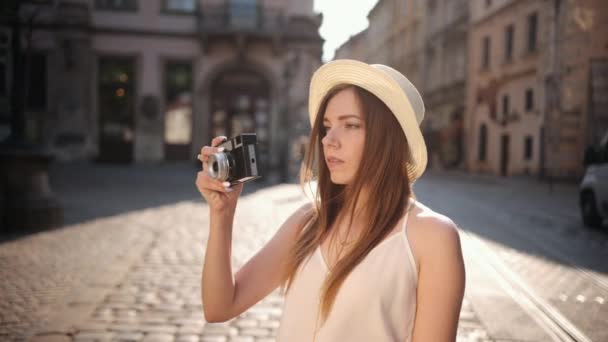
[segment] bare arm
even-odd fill
[[[202,278],[202,294],[203,308],[206,320],[210,322],[218,320],[217,313],[229,306],[232,301],[234,289],[234,282],[232,278],[231,258],[232,232],[234,210],[218,212],[210,211],[210,231],[205,254]]]
[[[459,236],[456,226],[450,218],[433,218],[420,237],[420,266],[417,295],[417,309],[412,342],[432,341],[444,342],[456,340],[457,328],[465,286],[465,272]]]
[[[295,243],[298,232],[312,213],[312,206],[309,202],[292,214],[281,226],[270,241],[241,268],[240,268],[233,280],[231,264],[232,219],[234,214],[211,216],[210,232],[203,270],[203,307],[206,320],[210,322],[218,322],[225,321],[237,316],[258,302],[279,286],[285,273],[284,262],[288,256],[290,250]]]

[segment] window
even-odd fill
[[[164,97],[165,103],[165,142],[168,144],[190,144],[192,137],[192,99],[193,75],[192,64],[188,62],[167,62],[165,65]]]
[[[138,5],[137,0],[95,0],[95,8],[101,10],[129,11],[135,11],[138,9]]]
[[[483,39],[482,44],[482,70],[486,70],[489,69],[490,63],[490,54],[491,44],[490,37],[486,35]]]
[[[502,110],[503,118],[506,119],[508,118],[510,106],[509,96],[507,95],[503,95],[502,100]]]
[[[28,58],[24,56],[25,66],[27,74],[25,79],[27,83],[25,88],[26,96],[26,107],[30,110],[45,110],[47,105],[47,59],[45,54],[41,52],[31,52],[28,61]]]
[[[486,156],[487,134],[487,128],[485,124],[482,124],[479,129],[479,135],[478,156],[478,161],[484,161],[486,160]]]
[[[505,62],[509,62],[512,61],[513,53],[513,46],[514,28],[513,24],[506,26],[505,33]]]
[[[528,33],[527,48],[528,52],[532,52],[536,51],[537,47],[537,41],[538,19],[538,15],[537,13],[533,13],[528,16]]]
[[[524,159],[527,160],[527,161],[532,159],[533,149],[532,151],[533,145],[533,139],[531,136],[527,136],[525,137],[524,150]]]
[[[171,13],[182,13],[187,14],[194,13],[197,5],[197,1],[193,0],[163,0],[163,11]]]
[[[230,24],[235,27],[246,28],[251,28],[255,27],[259,25],[261,19],[257,0],[229,0],[230,6]]]
[[[533,89],[527,89],[525,93],[525,110],[528,112],[533,110],[534,108],[534,94]]]

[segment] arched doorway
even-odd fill
[[[259,159],[262,167],[268,165],[270,148],[269,144],[270,138],[270,84],[263,76],[250,70],[232,69],[222,73],[211,83],[210,100],[210,119],[211,137],[222,135],[231,138],[241,133],[257,133]]]

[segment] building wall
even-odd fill
[[[393,28],[394,32],[392,48],[395,49],[394,56],[393,66],[404,74],[417,88],[422,94],[424,91],[424,81],[423,72],[424,60],[425,38],[424,16],[425,14],[425,1],[417,0],[406,0],[398,6],[393,7],[398,15],[393,16]]]
[[[193,86],[191,160],[195,159],[200,147],[210,142],[210,97],[213,81],[224,71],[236,66],[251,70],[261,75],[270,84],[270,119],[270,172],[286,167],[293,173],[302,154],[290,152],[291,145],[297,152],[309,129],[307,110],[308,83],[313,71],[320,65],[322,40],[318,34],[320,19],[313,11],[312,1],[274,0],[259,1],[263,8],[285,16],[286,27],[279,40],[267,33],[260,40],[245,32],[244,38],[220,32],[213,37],[200,30],[195,15],[168,13],[161,9],[162,0],[139,1],[137,11],[100,10],[95,8],[93,0],[82,0],[58,7],[42,6],[33,34],[34,50],[45,52],[47,59],[48,81],[48,106],[40,113],[28,112],[28,121],[34,136],[50,148],[60,160],[95,158],[99,151],[99,128],[98,62],[101,57],[129,56],[135,59],[135,96],[134,131],[128,134],[133,138],[133,162],[157,162],[166,159],[164,145],[165,113],[167,105],[164,101],[165,65],[166,61],[183,61],[191,63],[193,71]],[[144,98],[155,98],[158,102],[158,115],[143,115]],[[80,136],[83,140],[57,146],[57,137],[67,134]],[[203,13],[209,6],[222,5],[224,1],[202,0],[199,5]],[[61,30],[49,29],[48,22],[62,23],[66,26]],[[73,62],[71,67],[62,67],[69,53]],[[70,47],[65,49],[66,41]]]
[[[91,13],[92,26],[99,28],[105,28],[120,31],[130,30],[128,31],[143,30],[156,32],[171,33],[175,32],[192,34],[196,29],[196,21],[194,16],[167,13],[162,11],[162,0],[147,0],[138,2],[138,11],[133,11],[99,10],[92,10]],[[80,0],[81,3],[86,3],[90,9],[95,9],[94,0]]]
[[[365,29],[360,32],[352,36],[344,43],[336,49],[334,59],[353,59],[361,61],[367,61],[368,57],[368,29]]]
[[[571,1],[560,1],[559,9],[552,0],[547,6],[546,11],[555,24],[550,29],[548,35],[555,38],[554,43],[548,46],[544,54],[545,76],[548,81],[546,104],[547,110],[546,141],[546,175],[556,178],[580,179],[584,172],[582,157],[587,146],[599,143],[600,139],[608,130],[608,107],[604,99],[608,98],[608,2],[599,0]]]
[[[147,95],[156,96],[161,102],[161,109],[166,105],[162,102],[163,86],[163,68],[165,60],[179,60],[192,62],[195,73],[208,61],[201,53],[200,44],[190,39],[182,38],[178,39],[174,38],[144,37],[136,35],[127,35],[118,36],[111,34],[100,34],[93,37],[92,47],[95,55],[95,61],[102,56],[136,56],[136,73],[137,77],[136,86],[137,98],[140,99]],[[142,115],[141,110],[136,110],[134,140],[134,154],[136,162],[164,160],[164,143],[163,138],[164,118],[161,114],[152,120]],[[94,117],[98,117],[99,101],[96,87],[92,87],[91,96],[93,100],[91,111]],[[98,84],[97,68],[93,68],[93,84]],[[95,129],[92,133],[96,136],[99,130]]]
[[[369,27],[367,35],[368,43],[368,47],[370,52],[367,57],[369,63],[390,64],[391,54],[391,45],[390,34],[393,4],[393,1],[389,0],[379,0],[377,3],[368,15]]]
[[[427,134],[427,145],[431,167],[440,168],[452,168],[461,166],[463,162],[463,152],[462,115],[464,115],[466,74],[468,25],[468,1],[464,0],[455,1],[439,0],[426,3],[426,21],[425,72],[425,81],[424,98],[428,124],[430,134]]]
[[[466,128],[466,143],[468,167],[470,171],[502,174],[501,160],[502,154],[501,138],[506,134],[511,138],[508,148],[508,162],[505,175],[510,175],[530,173],[535,174],[539,172],[540,134],[543,118],[543,86],[541,49],[546,45],[547,21],[542,7],[543,1],[495,1],[489,8],[482,7],[481,2],[471,2],[472,19],[469,36],[469,60],[467,94]],[[527,16],[534,12],[538,13],[537,48],[536,52],[530,53],[526,51],[527,33]],[[508,25],[514,26],[512,61],[505,61],[505,30]],[[486,161],[479,160],[480,138],[480,126],[486,124],[487,130]],[[490,39],[490,60],[488,68],[482,67],[483,41],[486,36]],[[532,137],[532,160],[523,160],[523,143],[525,135]],[[524,111],[525,89],[532,89],[534,93],[534,110]],[[503,96],[509,96],[509,109],[506,114],[503,110]]]

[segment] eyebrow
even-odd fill
[[[355,118],[361,120],[363,119],[359,117],[360,116],[350,114],[352,115],[342,115],[338,117],[338,121],[340,121],[349,118]],[[325,117],[323,120],[323,122],[330,121]]]

